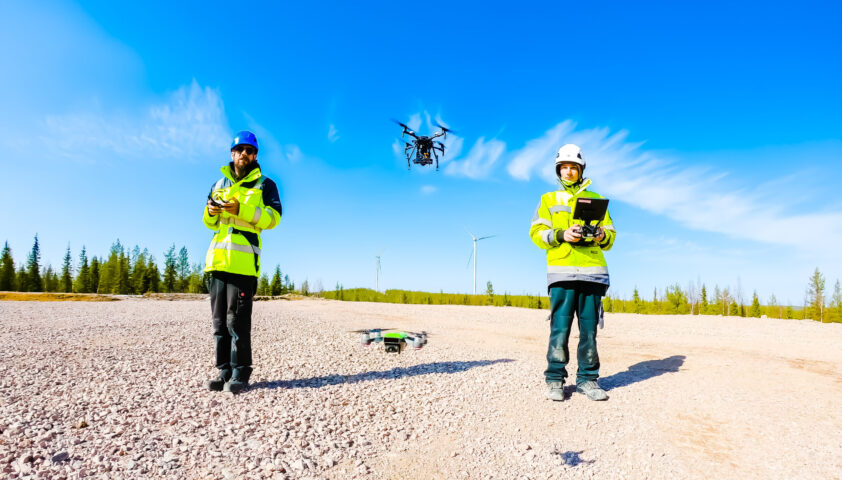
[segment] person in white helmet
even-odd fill
[[[598,194],[587,190],[592,181],[582,177],[586,163],[580,147],[568,143],[559,149],[555,161],[555,171],[559,181],[559,189],[542,195],[531,224],[530,233],[531,240],[546,252],[551,313],[551,328],[547,356],[548,367],[545,372],[548,398],[557,402],[564,399],[564,385],[567,375],[566,367],[569,361],[568,341],[574,315],[578,318],[579,340],[577,355],[578,367],[576,379],[576,391],[595,401],[607,400],[608,396],[597,382],[600,366],[596,340],[597,326],[602,318],[602,299],[609,285],[609,276],[603,251],[610,250],[617,234],[607,210],[593,239],[585,239],[582,234],[582,221],[574,219],[572,212],[578,198],[604,198]]]

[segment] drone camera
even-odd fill
[[[384,346],[384,350],[388,353],[400,353],[404,346],[404,342],[399,338],[383,337]]]

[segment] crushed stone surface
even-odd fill
[[[203,390],[202,382],[215,376],[209,301],[128,299],[117,302],[0,302],[0,478],[146,478],[287,479],[298,478],[453,479],[650,478],[842,479],[842,324],[730,317],[606,315],[606,328],[598,333],[602,385],[611,399],[595,403],[574,391],[576,330],[570,339],[572,360],[564,402],[547,401],[543,376],[548,333],[547,311],[512,308],[380,304],[316,300],[255,302],[253,320],[254,370],[250,389],[238,395]],[[349,329],[390,328],[431,332],[425,348],[387,355],[380,344],[364,347]]]

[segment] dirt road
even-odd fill
[[[238,396],[202,391],[201,381],[214,375],[208,302],[131,299],[105,303],[0,302],[0,475],[16,478],[78,478],[95,474],[114,478],[500,478],[842,478],[842,325],[768,319],[610,314],[598,336],[602,383],[611,400],[594,403],[571,391],[565,402],[550,402],[544,398],[543,368],[549,326],[545,311],[488,307],[398,305],[311,300],[256,302],[254,319],[255,369],[250,390]],[[345,330],[374,327],[432,331],[427,347],[397,355],[362,345]]]

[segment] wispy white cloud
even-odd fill
[[[507,170],[512,177],[521,180],[529,180],[536,171],[541,173],[546,178],[554,176],[554,171],[549,162],[554,156],[555,151],[560,147],[563,138],[573,131],[575,124],[570,121],[565,121],[548,130],[542,137],[528,141],[525,147],[517,152],[507,166]]]
[[[306,158],[300,148],[295,144],[285,144],[277,138],[275,136],[272,131],[266,128],[249,114],[243,111],[243,115],[247,122],[248,130],[252,131],[257,137],[260,144],[260,148],[259,159],[262,164],[266,164],[267,160],[274,163],[278,161],[286,161],[292,163],[296,163]]]
[[[495,164],[500,158],[505,150],[505,143],[501,141],[494,139],[487,141],[481,137],[476,142],[466,156],[462,159],[450,160],[445,169],[445,173],[451,175],[463,176],[474,179],[478,179],[486,177],[490,174]]]
[[[547,131],[542,137],[529,141],[524,148],[516,152],[507,167],[509,174],[517,180],[529,180],[534,174],[553,184],[558,183],[554,171],[554,150],[564,143],[575,143],[582,147],[587,163],[586,175],[595,180],[594,189],[608,197],[616,199],[653,213],[663,215],[692,229],[719,233],[734,238],[810,249],[802,232],[809,228],[809,238],[824,245],[842,244],[842,211],[818,211],[807,213],[791,212],[792,192],[782,195],[779,187],[735,180],[726,175],[698,165],[689,166],[642,149],[642,142],[628,142],[626,130],[612,133],[606,128],[576,130],[574,122],[564,121]]]
[[[427,195],[433,194],[437,191],[437,187],[436,187],[432,185],[423,185],[420,190],[422,194]]]
[[[336,125],[331,124],[330,123],[327,137],[329,142],[333,143],[337,141],[340,137],[339,138],[338,132],[335,126]]]
[[[113,158],[174,159],[195,160],[225,151],[230,134],[221,98],[219,92],[208,87],[202,87],[194,80],[191,84],[181,87],[160,103],[152,105],[139,112],[126,112],[104,111],[101,106],[93,105],[87,111],[58,115],[47,115],[44,120],[43,133],[39,141],[44,149],[55,156],[90,160],[100,154]]]

